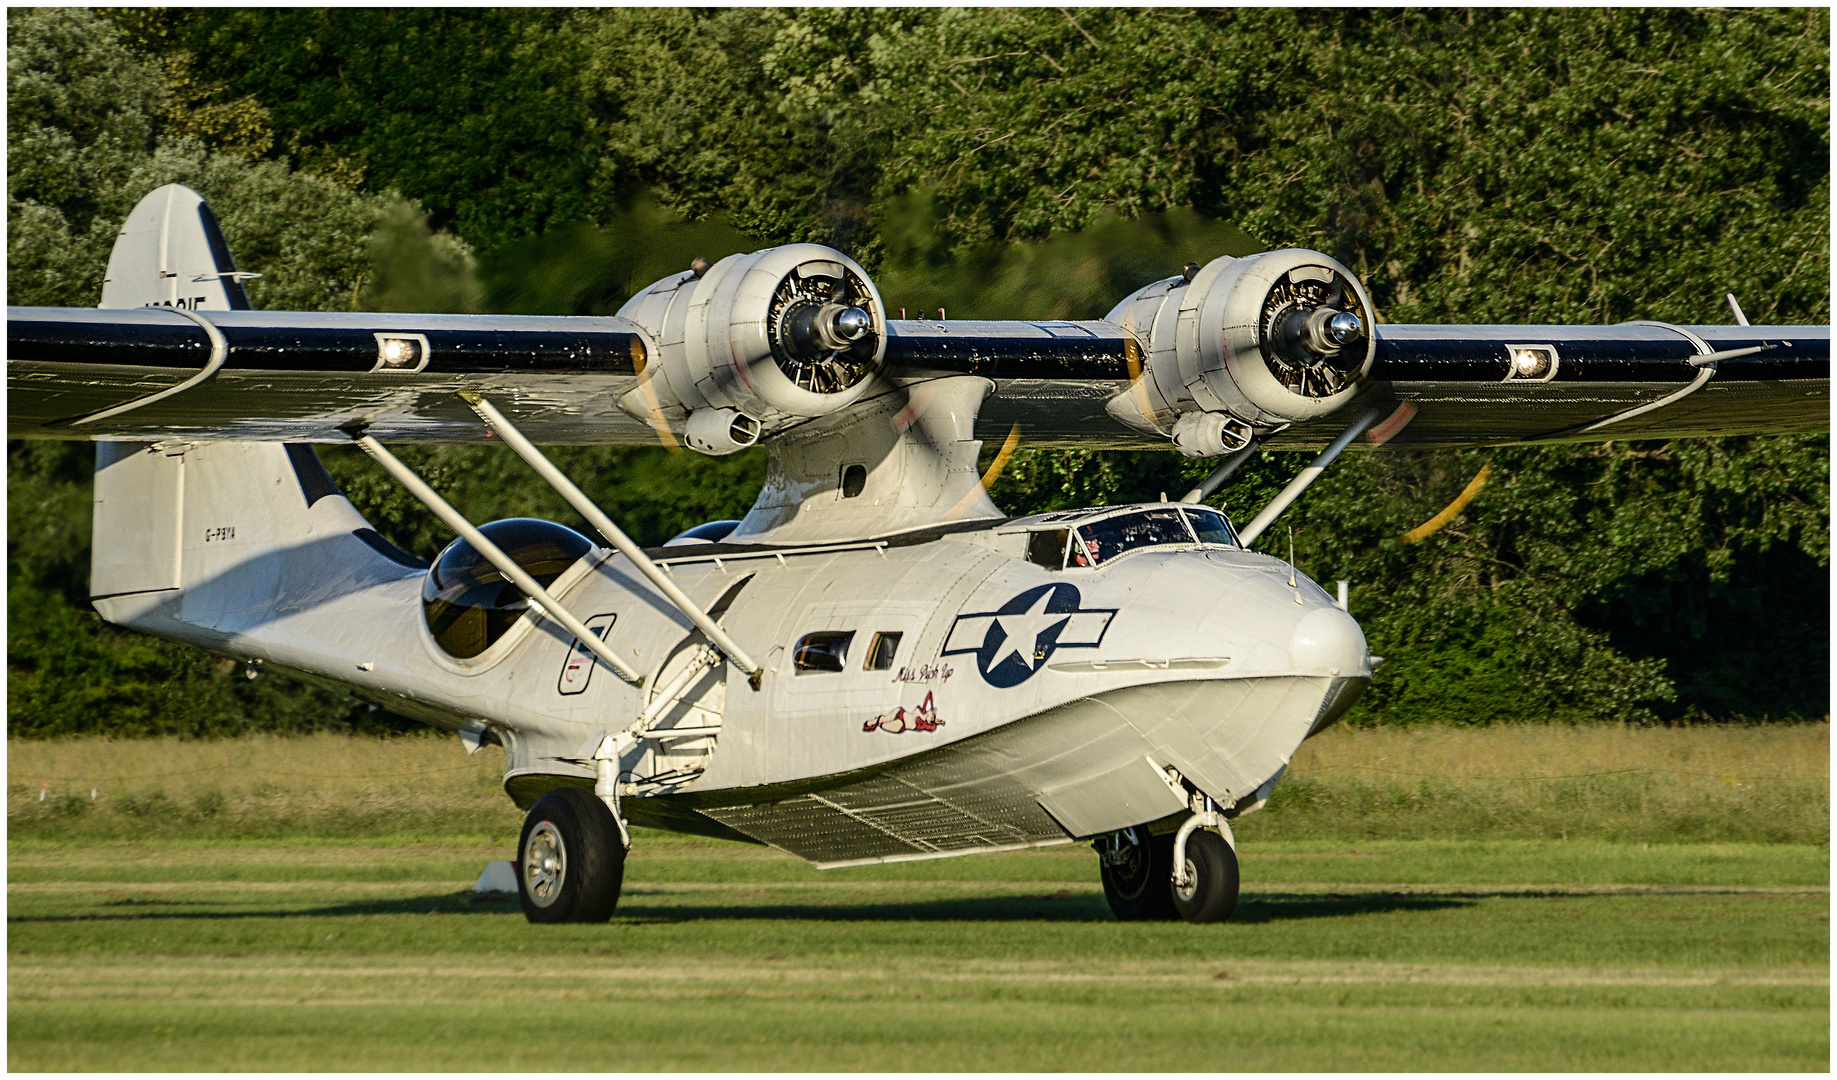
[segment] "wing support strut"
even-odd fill
[[[484,535],[417,475],[372,437],[359,434],[354,441],[450,528],[465,539],[534,604],[572,634],[596,656],[628,682],[642,687],[643,677],[626,663],[598,636],[567,611],[544,587]]]
[[[622,554],[675,606],[681,611],[724,656],[742,670],[754,690],[759,690],[763,669],[724,630],[684,593],[617,525],[481,394],[463,391],[459,396],[492,427],[510,448],[531,467]]]
[[[1365,409],[1307,468],[1301,471],[1239,534],[1240,543],[1246,550],[1263,531],[1315,481],[1351,442],[1377,419],[1381,410],[1375,407]]]
[[[1253,438],[1241,449],[1231,455],[1196,486],[1189,491],[1180,501],[1187,504],[1196,504],[1203,503],[1212,496],[1259,447],[1258,439]]]
[[[149,395],[82,417],[71,422],[73,426],[88,424],[107,419],[184,392],[212,378],[225,363],[229,350],[227,340],[218,328],[202,315],[190,309],[173,307],[163,308],[194,322],[202,328],[211,342],[211,352],[204,368],[180,383]]]
[[[1751,355],[1776,347],[1770,344],[1719,351],[1714,350],[1701,337],[1682,327],[1667,323],[1647,320],[1635,320],[1627,325],[1651,326],[1673,331],[1689,340],[1699,354],[1686,361],[1699,369],[1692,381],[1682,388],[1656,400],[1590,423],[1560,430],[1538,438],[1541,440],[1584,434],[1669,406],[1696,392],[1716,374],[1720,361]],[[1748,325],[1737,304],[1734,309],[1742,325]]]

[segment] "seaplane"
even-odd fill
[[[1828,431],[1829,327],[1750,325],[1732,295],[1727,325],[1403,325],[1379,322],[1362,282],[1331,256],[1297,248],[1190,263],[1090,321],[892,318],[867,270],[843,252],[806,242],[703,261],[644,287],[611,318],[252,310],[222,230],[199,194],[174,184],[148,194],[120,230],[97,308],[8,308],[9,436],[95,442],[92,604],[105,620],[349,694],[503,752],[505,794],[527,813],[513,866],[523,912],[534,923],[601,922],[614,915],[635,825],[769,845],[825,868],[1087,843],[1118,919],[1226,920],[1240,890],[1234,820],[1267,804],[1301,742],[1339,720],[1370,683],[1375,662],[1346,596],[1251,546],[1348,446],[1386,450]],[[767,445],[769,474],[749,512],[641,549],[539,447],[661,444],[715,456]],[[1218,465],[1180,500],[1008,517],[977,468],[982,445],[1021,433],[1035,447],[1168,448]],[[596,536],[540,519],[472,523],[389,449],[412,443],[488,443],[516,455],[572,505]],[[431,565],[389,543],[343,496],[314,453],[320,444],[356,444],[455,535]],[[1207,504],[1258,449],[1318,451],[1317,459],[1245,524]]]

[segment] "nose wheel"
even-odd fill
[[[1163,921],[1178,918],[1169,884],[1171,877],[1174,839],[1172,835],[1152,836],[1144,826],[1125,829],[1094,842],[1100,861],[1100,873],[1106,899],[1118,921]]]
[[[1219,834],[1185,826],[1179,834],[1151,835],[1145,827],[1133,827],[1098,839],[1092,843],[1098,854],[1105,897],[1118,921],[1155,921],[1181,919],[1194,924],[1225,921],[1234,910],[1239,890],[1239,872],[1234,847]],[[1177,851],[1181,873],[1174,872]]]
[[[1186,838],[1183,856],[1183,872],[1173,884],[1171,891],[1172,903],[1181,918],[1190,923],[1222,922],[1228,918],[1234,909],[1239,890],[1239,869],[1234,849],[1218,834],[1207,831],[1195,831]]]
[[[585,788],[563,787],[542,796],[528,814],[520,839],[517,864],[520,900],[527,919],[533,923],[597,923],[607,921],[615,910],[621,888],[625,847],[615,818],[602,800]]]

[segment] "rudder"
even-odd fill
[[[197,191],[171,183],[145,196],[129,215],[112,250],[99,306],[106,309],[162,306],[204,310],[246,310],[251,307],[241,281],[261,275],[238,271],[214,214]]]

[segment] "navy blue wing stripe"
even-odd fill
[[[399,316],[380,317],[374,322],[344,318],[335,323],[309,315],[294,325],[284,321],[289,313],[258,312],[260,322],[222,312],[207,314],[231,346],[225,370],[348,373],[370,372],[378,361],[378,333],[418,334],[427,337],[430,355],[427,371],[440,374],[636,374],[643,339],[631,332],[574,326],[563,318],[505,319],[481,317],[476,325],[455,327],[451,318],[419,324]],[[139,310],[121,311],[118,318],[99,317],[97,311],[60,309],[9,309],[8,356],[13,361],[163,368],[200,368],[209,355],[210,343],[200,328],[179,318],[152,320]]]
[[[1381,327],[1371,379],[1382,382],[1477,383],[1504,381],[1509,344],[1546,344],[1554,346],[1560,358],[1554,382],[1686,383],[1698,372],[1688,360],[1698,354],[1687,339],[1658,327],[1457,327],[1390,325]],[[1716,378],[1721,381],[1829,378],[1829,341],[1827,327],[1690,327],[1718,351],[1766,345],[1765,351],[1721,363]]]

